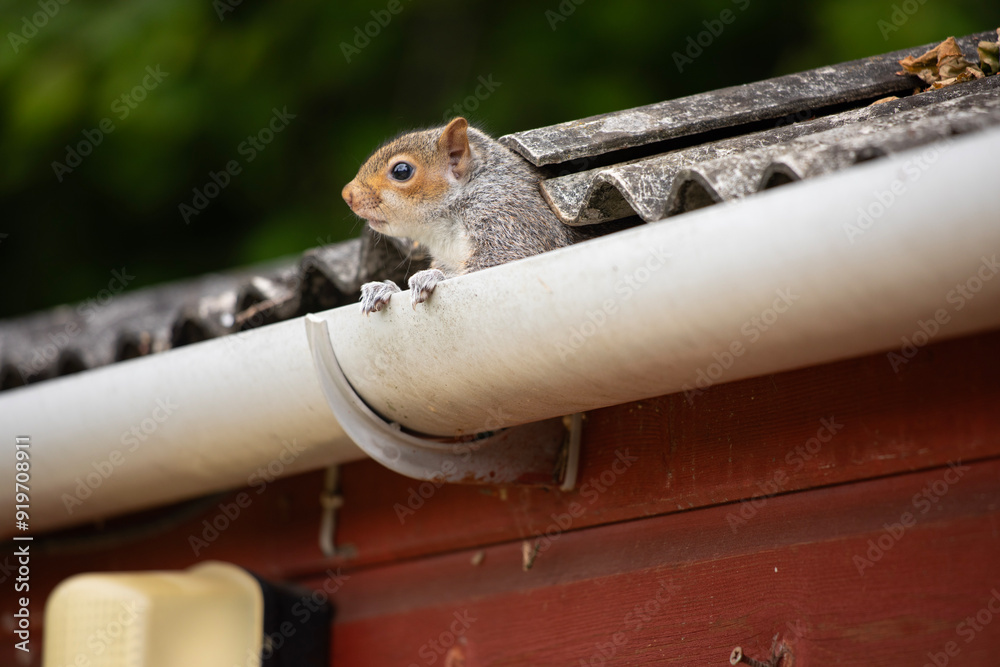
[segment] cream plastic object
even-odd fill
[[[90,573],[73,576],[56,587],[46,605],[43,656],[43,667],[86,665],[93,667],[259,667],[262,647],[263,619],[263,596],[258,582],[241,568],[225,563],[208,561],[183,571],[167,572]]]

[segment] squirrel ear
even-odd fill
[[[468,122],[462,117],[456,117],[444,129],[438,141],[438,149],[448,157],[448,169],[456,179],[461,179],[468,174],[471,161],[471,154],[467,134]]]

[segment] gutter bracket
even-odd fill
[[[569,418],[568,430],[563,418],[556,418],[495,431],[487,434],[454,439],[421,437],[404,432],[398,424],[387,422],[373,411],[356,393],[344,374],[335,354],[326,320],[309,313],[305,318],[306,333],[316,371],[329,406],[345,433],[369,456],[389,469],[413,479],[453,483],[545,486],[571,490],[576,481],[582,421],[580,414]]]

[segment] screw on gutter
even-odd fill
[[[738,646],[733,649],[729,660],[731,665],[744,664],[749,665],[749,667],[772,667],[772,662],[764,662],[750,658],[743,654],[741,647]]]

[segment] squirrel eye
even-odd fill
[[[390,174],[393,179],[399,181],[408,181],[413,175],[415,170],[413,166],[405,161],[402,161],[395,164],[390,170]]]

